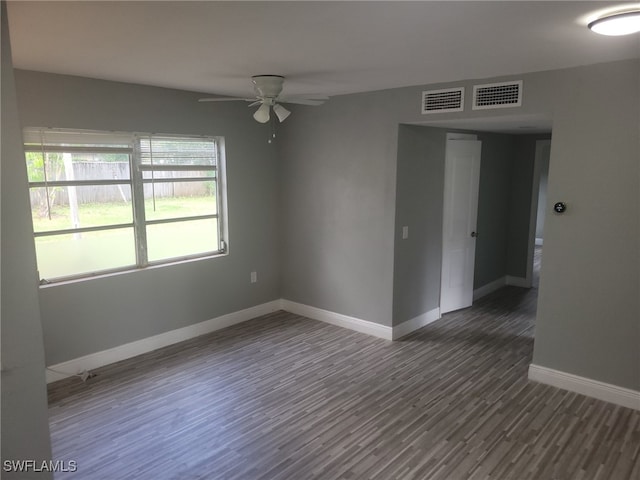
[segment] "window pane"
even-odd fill
[[[131,199],[131,189],[129,184],[81,186],[68,187],[30,188],[30,194],[33,224],[35,232],[62,230],[67,229],[132,223],[133,219]]]
[[[46,168],[46,181],[83,180],[109,180],[116,179],[129,180],[130,176],[129,163],[129,155],[125,153],[74,153],[44,152],[44,157],[42,152],[25,152],[29,182],[45,182],[45,166]]]
[[[147,234],[148,256],[149,261],[155,261],[217,251],[219,250],[218,229],[218,219],[213,219],[198,220],[151,225],[147,225]]]
[[[42,237],[36,237],[35,241],[38,267],[41,278],[46,279],[97,272],[122,267],[132,266],[136,264],[134,236],[133,228],[121,229]]]
[[[139,146],[140,150],[141,162],[144,165],[216,165],[217,161],[217,157],[216,142],[212,139],[193,139],[187,138],[154,136],[152,137],[141,137]]]
[[[216,201],[216,184],[212,181],[206,182],[180,182],[145,184],[144,188],[145,194],[145,215],[147,220],[153,220],[217,214]]]
[[[40,182],[49,181],[66,180],[65,171],[65,167],[63,159],[63,153],[45,152],[44,155],[40,152],[25,152],[28,177],[29,182]]]

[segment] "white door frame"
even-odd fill
[[[526,270],[525,287],[531,288],[533,284],[533,266],[536,235],[536,228],[538,209],[539,188],[542,166],[543,150],[545,146],[551,147],[551,139],[537,140],[536,144],[534,166],[532,186],[528,245]]]

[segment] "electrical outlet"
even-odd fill
[[[257,281],[257,273],[258,272],[255,271],[251,272],[250,279],[251,283],[256,283]]]
[[[408,226],[403,226],[402,229],[402,239],[407,239],[409,234],[408,230]]]

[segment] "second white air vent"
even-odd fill
[[[521,81],[514,81],[479,85],[475,85],[473,89],[473,101],[472,110],[518,107],[522,105],[522,88],[523,82]]]
[[[459,112],[463,111],[464,105],[464,87],[458,87],[460,88],[443,89],[439,90],[423,91],[422,94],[422,114],[453,112]]]

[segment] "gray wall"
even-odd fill
[[[478,133],[478,139],[482,141],[481,165],[478,204],[477,229],[479,235],[476,241],[474,280],[474,290],[507,275],[507,255],[509,246],[507,233],[509,228],[511,203],[510,194],[514,164],[515,144],[518,137],[511,135],[506,135]],[[526,238],[525,240],[525,256],[526,254]]]
[[[39,461],[51,459],[44,367],[44,355],[42,331],[38,301],[35,253],[30,221],[30,210],[22,138],[15,96],[15,88],[5,3],[2,2],[1,51],[1,196],[0,200],[2,224],[1,233],[1,358],[2,370],[1,407],[2,427],[1,432],[2,460],[34,460]],[[7,473],[3,471],[2,478],[53,478],[50,473]]]
[[[470,109],[471,94],[463,113],[441,114],[441,125],[455,128],[457,119],[492,119],[514,115],[552,118],[554,134],[549,179],[550,202],[560,197],[569,203],[570,211],[564,216],[547,219],[535,348],[536,364],[629,388],[640,389],[640,360],[637,347],[640,343],[638,259],[638,209],[638,75],[640,60],[633,60],[502,78],[482,79],[482,83],[518,79],[525,81],[522,108],[477,112]],[[283,227],[283,296],[288,299],[386,325],[393,324],[394,255],[404,255],[395,246],[402,222],[395,222],[396,175],[399,123],[436,122],[419,114],[421,90],[465,86],[470,92],[475,80],[459,82],[398,89],[332,98],[323,108],[295,109],[295,119],[284,128],[282,197]],[[508,252],[507,273],[524,277],[527,262],[508,261],[516,253]],[[513,191],[529,205],[531,190],[531,185]],[[527,165],[519,165],[522,183],[530,174]],[[420,305],[421,299],[406,298],[405,305]],[[520,236],[518,227],[508,235]]]
[[[320,108],[294,108],[295,120],[285,124],[281,138],[282,181],[281,208],[283,222],[282,261],[282,294],[286,299],[388,326],[399,323],[426,303],[416,287],[394,306],[394,293],[403,291],[397,276],[394,283],[394,256],[400,255],[410,259],[410,253],[403,254],[404,244],[396,249],[396,239],[400,238],[402,223],[396,221],[396,172],[398,153],[398,124],[418,124],[428,119],[420,113],[421,91],[426,88],[447,88],[447,83],[425,87],[413,87],[334,97]],[[541,92],[553,86],[554,78],[545,74],[525,75],[530,86],[526,98],[537,107],[523,108],[527,114],[539,114],[549,110],[551,103]],[[472,111],[468,104],[464,116],[488,118],[505,115],[504,111]],[[461,119],[461,114],[441,114],[442,121]],[[394,319],[394,308],[406,309],[399,319]],[[473,80],[456,83],[471,89]],[[404,284],[420,273],[418,269],[408,276]]]
[[[536,364],[640,391],[640,343],[639,226],[640,212],[639,189],[640,61],[614,63],[574,69],[559,77],[555,89],[554,119],[548,189],[548,202],[566,201],[568,208],[564,215],[548,214],[545,223],[545,245],[542,264],[534,358]]]
[[[446,140],[446,130],[434,128],[403,125],[399,125],[398,143],[395,232],[394,267],[393,324],[395,325],[411,319],[438,307],[440,298],[440,277],[442,257],[442,230],[444,175]],[[402,226],[409,226],[409,234],[407,239],[402,239]]]
[[[16,71],[18,101],[23,125],[68,128],[190,134],[220,135],[225,137],[227,168],[229,222],[229,256],[142,270],[79,282],[40,287],[40,297],[47,364],[51,365],[280,298],[279,282],[280,278],[278,249],[279,218],[277,208],[277,188],[278,168],[274,146],[267,143],[269,128],[253,121],[244,104],[198,104],[199,94],[152,87],[25,71]],[[258,283],[250,285],[250,271],[258,271]],[[31,220],[26,214],[22,220],[26,227]]]
[[[260,131],[243,109],[228,105],[205,111],[193,103],[198,95],[152,88],[24,72],[18,76],[19,105],[25,125],[222,134],[228,139],[232,256],[41,290],[41,300],[48,358],[56,362],[282,296],[290,300],[387,325],[393,324],[394,266],[396,227],[396,173],[398,150],[398,124],[427,122],[420,112],[421,90],[463,85],[471,92],[473,80],[336,97],[320,108],[298,107],[281,132],[279,150],[282,166],[279,178],[274,155],[265,150]],[[441,123],[459,120],[534,115],[552,118],[554,134],[549,173],[549,202],[564,200],[570,205],[566,215],[547,217],[534,360],[539,365],[634,389],[640,389],[639,226],[638,143],[640,59],[481,81],[486,82],[521,79],[525,82],[522,108],[472,112],[467,100],[465,112],[440,115]],[[247,274],[257,262],[257,269],[268,274],[251,288]],[[122,301],[118,306],[106,299],[105,292]],[[218,290],[222,295],[203,300],[202,296]],[[278,239],[278,210],[281,215],[281,243]],[[421,299],[409,298],[406,305],[419,305]],[[282,187],[277,209],[276,187]],[[283,256],[279,272],[278,251]]]
[[[295,108],[281,135],[282,179],[281,209],[283,221],[283,297],[289,300],[390,326],[392,319],[393,269],[395,198],[395,169],[397,153],[397,124],[387,114],[393,107],[393,95],[361,94],[334,98],[321,107]]]

